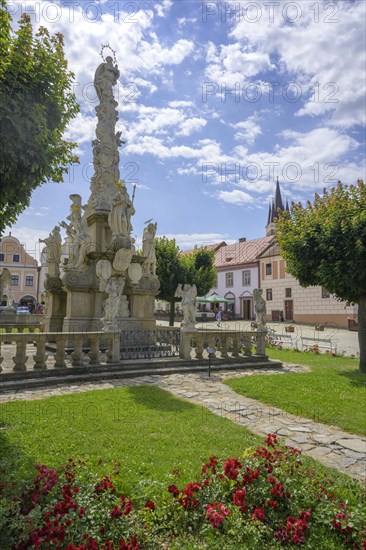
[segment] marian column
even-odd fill
[[[94,83],[99,103],[95,109],[97,117],[96,136],[92,143],[94,171],[90,188],[91,192],[87,204],[83,206],[82,197],[76,194],[71,195],[70,215],[60,224],[67,232],[69,239],[69,256],[61,277],[56,277],[58,286],[48,290],[52,295],[59,291],[59,299],[50,310],[46,327],[55,326],[53,320],[62,321],[63,332],[100,330],[118,332],[122,330],[150,329],[155,327],[154,310],[154,298],[159,292],[160,284],[155,271],[156,261],[153,248],[153,240],[156,230],[156,224],[149,224],[151,253],[147,253],[147,233],[144,231],[144,257],[135,253],[134,241],[131,237],[132,229],[131,217],[135,214],[134,191],[131,199],[125,184],[120,178],[119,165],[119,148],[122,144],[121,132],[116,131],[118,101],[114,100],[113,89],[120,75],[115,57],[107,56],[96,69]]]

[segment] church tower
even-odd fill
[[[288,201],[286,201],[286,206],[285,208],[282,199],[280,187],[278,177],[277,178],[274,200],[273,198],[271,203],[269,205],[269,209],[267,222],[266,229],[266,236],[275,235],[275,220],[278,216],[278,211],[289,210]]]

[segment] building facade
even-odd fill
[[[234,301],[233,313],[234,317],[249,320],[255,319],[255,315],[253,299],[253,290],[259,286],[259,265],[258,256],[266,250],[274,241],[274,237],[270,236],[248,241],[244,238],[240,239],[238,243],[222,247],[217,250],[215,254],[215,265],[217,272],[217,277],[216,286],[208,293],[208,297],[215,294],[221,297]],[[223,306],[226,310],[229,306]]]
[[[277,178],[274,197],[269,207],[266,229],[266,237],[249,241],[242,239],[233,245],[222,246],[215,253],[215,266],[218,274],[216,286],[209,291],[208,296],[215,294],[235,301],[235,317],[245,319],[251,319],[255,317],[253,298],[253,288],[262,288],[267,307],[267,321],[292,321],[300,323],[317,324],[329,324],[348,329],[349,320],[357,322],[357,306],[350,306],[331,295],[326,289],[319,286],[303,288],[297,280],[286,271],[286,262],[281,258],[278,246],[275,241],[275,221],[280,211],[289,210],[288,203],[284,205],[281,194],[280,184]]]
[[[260,285],[263,290],[263,295],[267,305],[267,321],[294,321],[298,323],[323,324],[333,325],[342,328],[348,328],[348,319],[355,319],[357,312],[357,306],[349,306],[344,302],[338,300],[325,289],[319,286],[302,287],[297,280],[286,271],[286,263],[281,257],[278,251],[278,245],[274,244],[262,254],[259,260],[260,270]]]
[[[14,294],[14,298],[17,305],[29,306],[33,311],[38,301],[39,281],[39,271],[38,262],[28,253],[18,239],[10,234],[0,240],[0,273],[3,268],[7,268],[11,274],[11,289]]]

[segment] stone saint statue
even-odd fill
[[[157,227],[157,223],[149,223],[145,228],[143,233],[142,256],[147,258],[146,259],[143,265],[143,269],[144,275],[156,275],[156,266],[155,243],[155,238]]]
[[[42,242],[46,244],[45,250],[48,275],[51,277],[59,277],[60,273],[59,266],[61,259],[61,253],[62,241],[60,233],[60,227],[56,225],[47,238],[43,240],[39,238],[39,242]]]
[[[123,291],[125,283],[125,278],[121,277],[111,277],[107,282],[105,290],[109,295],[105,301],[104,316],[101,320],[103,323],[103,331],[106,332],[119,330],[117,317],[121,315],[121,311],[126,312],[126,305],[123,299]]]
[[[113,86],[117,83],[120,73],[117,65],[113,65],[113,61],[112,57],[108,56],[105,62],[101,63],[97,68],[95,74],[94,80],[94,84],[98,98],[100,102],[113,100]]]
[[[87,206],[81,206],[81,199],[80,195],[70,195],[70,197],[73,202],[70,215],[66,218],[72,223],[61,222],[60,225],[65,228],[67,234],[70,238],[70,243],[69,260],[65,269],[71,269],[80,270],[86,259],[86,255],[89,251],[90,241],[90,236],[87,223],[87,218],[89,211]],[[84,214],[80,215],[82,210],[84,210]]]
[[[108,216],[108,222],[112,232],[112,238],[115,239],[119,237],[129,237],[132,231],[131,217],[136,213],[126,188],[125,185],[120,185],[112,203],[112,208]]]
[[[253,289],[253,296],[255,305],[256,315],[256,320],[258,324],[258,330],[264,330],[266,325],[266,302],[262,296],[263,289]]]
[[[182,289],[182,284],[179,284],[177,288],[175,293],[175,297],[181,297],[182,301],[181,303],[183,312],[184,324],[185,329],[191,329],[195,327],[196,319],[196,304],[197,290],[196,285],[185,284]]]

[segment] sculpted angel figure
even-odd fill
[[[182,289],[182,284],[179,284],[176,290],[175,295],[177,297],[181,297],[182,299],[181,305],[182,305],[183,316],[185,325],[194,325],[196,322],[196,304],[197,290],[196,285],[185,284]]]
[[[265,327],[266,323],[266,302],[262,296],[263,290],[264,289],[254,289],[253,292],[253,296],[255,305],[256,315],[256,319],[258,324],[258,328],[262,331]]]

